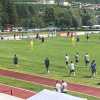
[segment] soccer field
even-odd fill
[[[91,86],[100,87],[100,85],[98,85],[100,82],[100,67],[99,69],[100,63],[100,44],[100,40],[98,36],[96,35],[91,35],[89,41],[86,40],[84,36],[81,37],[79,43],[75,43],[73,44],[70,38],[66,39],[67,38],[60,37],[58,36],[54,38],[50,38],[46,39],[44,43],[40,43],[42,42],[39,40],[34,40],[33,47],[32,49],[30,45],[30,40],[24,40],[4,41],[0,41],[0,68],[18,71],[33,74],[37,74],[45,76],[50,78],[59,79],[63,79],[68,81],[71,82],[83,84]],[[68,77],[68,69],[66,65],[65,64],[65,56],[66,52],[69,56],[71,58],[69,59],[74,61],[74,57],[77,51],[80,55],[80,62],[76,67],[76,76],[74,77]],[[91,73],[88,66],[86,67],[84,63],[84,59],[83,58],[85,53],[89,53],[90,57],[91,60],[95,59],[97,64],[97,73],[96,77],[91,79],[89,76],[91,75]],[[48,75],[47,73],[44,66],[44,61],[45,57],[48,57],[50,60],[50,72]],[[18,66],[14,66],[12,60],[15,53],[17,55],[19,59],[19,63]]]

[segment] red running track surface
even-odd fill
[[[36,92],[32,92],[28,90],[15,87],[7,86],[9,85],[0,84],[0,93],[8,94],[14,96],[21,98],[26,99],[36,94],[34,93]],[[27,94],[27,95],[26,96],[26,94]]]
[[[54,87],[56,83],[56,80],[52,79],[45,78],[40,76],[32,75],[22,73],[16,72],[6,70],[2,70],[1,68],[0,73],[0,75],[3,76],[7,76],[12,77],[17,79],[26,80],[24,81],[34,82],[40,84],[46,85]],[[93,96],[99,97],[100,99],[100,88],[86,86],[84,85],[76,84],[68,83],[68,90],[82,93],[87,94]]]

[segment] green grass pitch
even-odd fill
[[[44,43],[40,43],[42,42],[39,40],[34,40],[33,48],[30,47],[30,40],[23,40],[17,41],[19,40],[12,41],[6,40],[8,41],[0,41],[0,68],[1,68],[18,71],[33,74],[38,74],[43,75],[50,78],[58,79],[62,79],[72,82],[88,85],[99,87],[98,83],[100,83],[100,42],[99,35],[91,35],[89,40],[88,42],[85,38],[85,36],[81,36],[80,41],[79,43],[75,43],[75,45],[73,45],[70,39],[68,39],[61,37],[58,36],[54,38],[47,38]],[[71,60],[74,60],[74,57],[76,52],[79,52],[80,54],[80,63],[77,65],[76,70],[76,76],[74,77],[68,77],[68,69],[66,65],[65,66],[65,62],[64,58],[66,53],[69,55]],[[83,58],[84,54],[88,52],[92,61],[92,59],[94,59],[96,60],[97,66],[97,73],[96,77],[92,79],[88,77],[89,75],[90,77],[91,73],[88,67],[85,66]],[[44,65],[44,61],[45,57],[49,57],[50,61],[50,74],[47,74]],[[16,54],[18,57],[19,58],[19,62],[18,66],[14,66],[12,60],[14,54]]]
[[[39,40],[34,40],[33,48],[31,48],[30,44],[30,40],[24,40],[16,41],[18,40],[10,41],[0,41],[0,68],[23,72],[31,74],[35,74],[42,75],[46,77],[57,79],[62,79],[70,82],[77,83],[78,83],[91,86],[100,87],[100,85],[98,85],[100,82],[100,42],[100,38],[99,34],[97,35],[91,35],[89,41],[86,40],[85,36],[81,36],[80,38],[80,42],[79,43],[75,43],[75,45],[73,45],[70,39],[68,39],[61,37],[58,36],[54,38],[47,38],[44,43],[40,43],[42,42]],[[0,83],[8,84],[9,85],[16,86],[24,88],[35,91],[37,91],[37,92],[43,89],[44,87],[37,85],[39,86],[37,86],[33,84],[24,82],[20,82],[17,80],[5,77],[0,77]],[[64,58],[66,53],[69,55],[70,59],[70,60],[74,60],[74,57],[77,51],[78,52],[80,53],[80,63],[77,65],[76,70],[76,76],[74,77],[68,77],[68,69],[66,65],[65,64],[65,58]],[[89,53],[91,60],[94,59],[96,60],[97,66],[97,73],[96,77],[91,79],[91,78],[88,77],[92,74],[91,73],[88,66],[87,68],[84,63],[83,57],[85,53],[89,52],[87,53]],[[44,61],[45,57],[49,57],[50,61],[50,72],[51,73],[47,74],[44,66]],[[100,100],[94,97],[88,96],[82,94],[70,92],[70,94],[88,98],[90,100]],[[14,53],[15,54],[17,55],[19,59],[19,63],[18,66],[14,66],[12,61]],[[23,87],[23,84],[25,84],[25,87]],[[22,84],[19,84],[20,83]]]

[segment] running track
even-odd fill
[[[31,82],[34,82],[39,84],[46,85],[54,87],[56,83],[56,80],[52,79],[45,78],[40,76],[32,75],[22,73],[10,71],[1,69],[0,71],[0,75],[2,76],[6,76],[14,78],[23,80]],[[91,87],[77,84],[68,83],[68,90],[82,93],[97,97],[99,97],[100,99],[100,88]]]
[[[26,99],[36,94],[35,93],[35,92],[30,91],[25,89],[14,87],[2,84],[0,84],[0,93],[4,93],[7,94],[21,98]],[[27,95],[26,96],[26,94],[27,94]]]

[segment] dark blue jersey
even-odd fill
[[[50,61],[49,60],[47,57],[44,62],[46,66],[49,66]]]
[[[96,63],[92,63],[91,65],[91,69],[94,70],[96,70]]]

